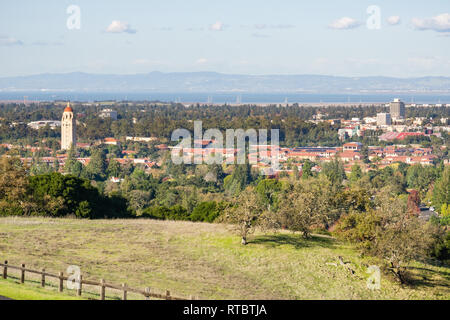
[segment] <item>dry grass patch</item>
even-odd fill
[[[271,235],[255,234],[247,246],[241,246],[239,238],[229,231],[227,226],[216,224],[148,220],[144,219],[128,220],[86,220],[35,218],[0,218],[0,259],[8,259],[11,264],[17,265],[23,262],[33,268],[46,268],[53,271],[65,271],[68,265],[80,265],[84,277],[97,280],[103,278],[117,284],[125,282],[130,286],[140,288],[148,287],[160,291],[168,289],[175,295],[188,297],[192,295],[208,299],[429,299],[449,299],[449,268],[428,265],[416,264],[413,272],[420,281],[409,287],[402,287],[383,275],[380,290],[370,291],[366,285],[368,260],[361,258],[353,248],[327,236],[316,236],[311,240],[305,240],[298,235],[285,232]],[[342,256],[346,262],[350,262],[355,272],[354,276],[344,268],[327,264],[337,261],[337,256]]]

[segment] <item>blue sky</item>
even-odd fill
[[[183,0],[146,1],[136,0],[122,1],[91,0],[49,1],[18,0],[0,2],[0,76],[14,76],[49,72],[56,73],[80,71],[94,73],[142,73],[154,71],[171,72],[212,71],[245,74],[319,74],[353,76],[378,75],[405,77],[432,75],[450,76],[450,0],[411,1],[401,0],[319,0],[311,1],[289,0]],[[67,29],[67,20],[71,15],[65,11],[71,4],[80,7],[80,29]],[[376,5],[380,10],[380,29],[368,29],[367,24],[369,5]]]

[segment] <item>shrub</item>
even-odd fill
[[[202,202],[197,205],[194,209],[190,217],[192,221],[212,222],[219,216],[220,212],[218,206],[218,205],[215,201],[212,201],[208,202]]]
[[[169,208],[164,206],[159,206],[146,208],[143,212],[142,217],[161,220],[190,220],[190,215],[186,209],[179,205],[174,206]]]
[[[357,243],[365,252],[371,247],[371,242],[375,240],[377,235],[377,229],[381,227],[382,219],[373,210],[365,213],[352,212],[341,217],[338,222],[334,232],[338,238],[354,243]]]

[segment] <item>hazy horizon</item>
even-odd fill
[[[215,74],[245,76],[317,76],[343,78],[383,78],[406,79],[429,78],[450,78],[450,75],[431,75],[426,74],[419,76],[413,76],[407,77],[383,75],[384,74],[362,76],[352,75],[317,73],[262,73],[264,74],[252,73],[224,72],[211,70],[187,71],[171,71],[149,70],[151,71],[141,72],[118,73],[108,72],[94,72],[82,71],[60,72],[48,72],[44,71],[39,73],[34,73],[10,76],[0,76],[0,78],[8,78],[29,77],[43,75],[57,75],[78,74],[101,75],[109,76],[112,75],[124,76],[131,75],[146,75],[154,73],[167,74]]]

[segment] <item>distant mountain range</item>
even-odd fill
[[[248,75],[226,74],[211,72],[177,73],[170,73],[154,72],[143,74],[122,75],[104,74],[92,74],[76,72],[75,73],[53,74],[42,74],[26,76],[0,78],[0,91],[6,92],[23,91],[120,92],[142,92],[179,93],[183,92],[202,93],[297,93],[344,94],[374,94],[381,93],[450,94],[450,77],[395,78],[391,77],[346,77],[319,75]]]

